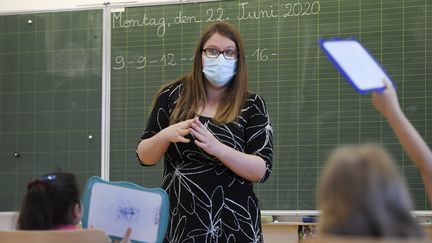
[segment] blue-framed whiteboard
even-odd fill
[[[83,219],[83,228],[93,227],[104,230],[113,240],[120,240],[124,235],[129,226],[132,230],[130,240],[135,243],[154,242],[162,242],[165,235],[168,223],[169,213],[169,202],[167,193],[162,188],[145,188],[130,182],[112,182],[106,181],[96,176],[92,176],[88,181],[85,188],[83,198],[83,206],[84,210]]]
[[[319,43],[322,50],[344,78],[348,80],[352,87],[357,90],[361,94],[366,94],[373,91],[382,92],[385,88],[383,78],[393,83],[390,77],[378,62],[359,41],[354,38],[344,39],[334,38],[329,40],[320,39]]]

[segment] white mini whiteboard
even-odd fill
[[[320,45],[322,49],[338,70],[350,83],[359,93],[364,94],[373,91],[381,91],[385,89],[385,86],[383,82],[384,79],[391,81],[390,77],[386,73],[381,66],[363,46],[355,39],[334,39],[330,40],[321,40]]]
[[[98,177],[92,177],[87,184],[86,191],[84,197],[84,205],[85,213],[83,219],[83,224],[84,228],[91,227],[104,230],[108,235],[114,239],[121,239],[124,235],[128,227],[132,227],[132,233],[130,238],[132,242],[161,242],[166,231],[168,216],[168,199],[165,191],[159,188],[155,189],[147,189],[132,183],[126,182],[110,182],[104,181]]]

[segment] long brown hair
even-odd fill
[[[378,146],[369,144],[355,146],[346,146],[335,151],[329,158],[320,183],[319,192],[319,201],[321,213],[319,227],[321,232],[327,234],[340,235],[387,237],[417,237],[423,234],[411,214],[412,204],[407,188],[394,163],[388,153]]]
[[[222,22],[217,22],[208,26],[202,33],[194,53],[193,65],[191,73],[163,87],[156,96],[157,98],[162,90],[172,84],[178,82],[182,82],[184,87],[181,95],[171,115],[170,120],[171,124],[184,120],[192,118],[196,116],[199,108],[205,104],[207,99],[206,88],[207,82],[203,74],[202,55],[202,50],[207,40],[217,33],[233,41],[236,45],[238,53],[236,74],[226,87],[223,95],[220,100],[221,102],[217,109],[216,114],[213,120],[220,123],[226,123],[234,121],[238,118],[248,93],[247,70],[246,66],[244,45],[239,32],[230,24]]]

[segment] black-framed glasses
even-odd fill
[[[219,50],[215,48],[206,48],[201,51],[209,58],[216,58],[222,53],[225,59],[229,60],[233,60],[237,59],[239,53],[237,50],[229,49],[222,51]]]

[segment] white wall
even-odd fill
[[[125,5],[130,4],[148,4],[150,5],[159,3],[164,4],[176,2],[197,2],[190,0],[110,0],[106,1],[100,0],[15,0],[17,1],[9,0],[0,0],[0,14],[10,14],[28,12],[41,12],[57,10],[66,10],[73,9],[86,8],[103,7],[104,2],[108,2],[112,5],[121,4]]]

